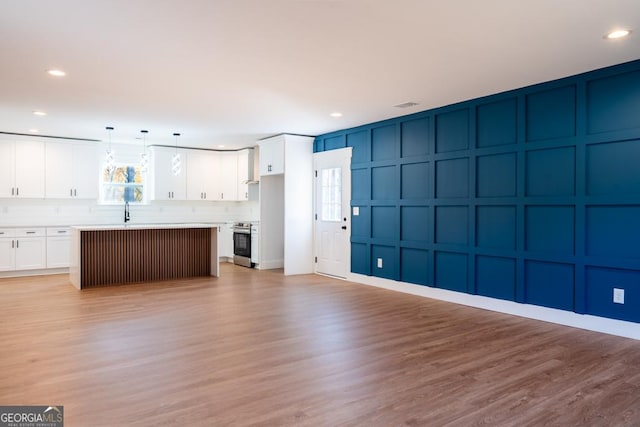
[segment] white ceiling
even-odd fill
[[[149,129],[149,144],[174,144],[173,132],[181,132],[180,146],[216,148],[223,143],[226,148],[253,146],[258,138],[282,132],[315,135],[533,84],[640,58],[640,0],[242,0],[1,0],[0,5],[0,132],[26,133],[36,127],[40,134],[106,140],[105,126],[114,126],[113,141],[135,143],[141,129]],[[620,26],[636,31],[624,40],[604,40],[603,34]],[[44,71],[58,67],[69,73],[65,78],[53,78]],[[403,110],[392,106],[411,100],[420,105]],[[31,111],[41,109],[49,115],[36,118]],[[328,116],[335,110],[344,114],[340,119]]]

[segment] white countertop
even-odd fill
[[[133,230],[142,229],[174,229],[197,228],[213,228],[226,223],[222,222],[217,222],[215,223],[171,223],[163,224],[165,223],[153,224],[138,224],[132,223],[126,224],[97,225],[93,225],[71,226],[70,228],[81,231],[117,230],[125,230],[129,229]]]

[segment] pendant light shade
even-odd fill
[[[105,169],[110,175],[115,169],[115,161],[114,152],[111,146],[111,133],[114,129],[113,127],[109,126],[105,128],[108,132],[109,147],[106,152],[105,163]]]
[[[146,173],[148,169],[148,158],[146,142],[146,136],[148,132],[148,130],[141,130],[143,141],[143,151],[140,156],[140,160],[139,167],[140,165],[140,170],[142,173]]]
[[[174,133],[175,141],[175,153],[173,157],[172,158],[172,171],[175,176],[178,176],[181,172],[181,157],[177,150],[177,142],[178,138],[180,135],[180,133]]]

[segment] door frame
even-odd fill
[[[313,172],[314,176],[313,195],[313,211],[314,215],[313,226],[313,270],[315,274],[325,275],[346,280],[351,272],[351,199],[351,169],[352,147],[336,149],[313,153]],[[341,190],[343,195],[346,195],[347,201],[347,211],[343,210],[343,214],[346,214],[347,219],[346,224],[347,228],[346,233],[344,253],[347,259],[347,267],[345,273],[345,277],[333,276],[318,272],[317,269],[317,224],[318,213],[317,198],[317,160],[324,157],[335,157],[340,159],[336,162],[347,165],[344,173],[348,174],[348,180],[342,179],[343,184]],[[344,184],[348,181],[348,185]]]

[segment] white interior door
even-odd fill
[[[351,178],[350,166],[351,160],[351,148],[332,150],[314,154],[315,186],[315,225],[314,229],[315,247],[315,272],[345,278],[350,269],[350,238],[351,220],[350,216]]]

